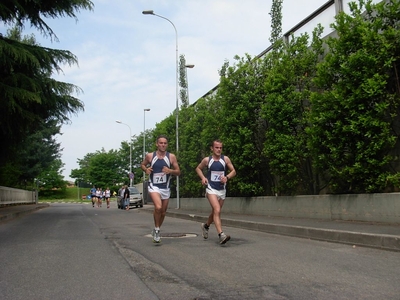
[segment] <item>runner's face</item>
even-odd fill
[[[168,144],[167,140],[164,138],[159,138],[157,142],[157,147],[159,151],[164,152],[166,151]]]
[[[214,142],[212,149],[211,149],[215,155],[220,156],[222,152],[222,143],[216,142]]]

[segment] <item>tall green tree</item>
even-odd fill
[[[70,176],[80,182],[104,188],[108,186],[110,187],[129,183],[129,178],[128,174],[129,166],[129,158],[128,161],[128,169],[124,169],[124,160],[119,151],[115,150],[106,151],[102,149],[93,153],[87,153],[83,159],[78,159],[79,169],[73,169]]]
[[[134,184],[140,183],[142,180],[143,172],[140,167],[143,158],[143,134],[132,137],[132,141],[122,141],[121,144],[120,149],[116,150],[113,149],[107,152],[103,149],[95,152],[86,154],[83,158],[77,160],[79,167],[78,169],[73,169],[70,176],[80,182],[87,184],[94,184],[99,187],[114,186],[129,183],[130,159],[132,153],[132,171],[134,175]],[[151,152],[155,150],[154,146],[155,143],[152,130],[146,130],[146,152]],[[133,148],[130,150],[130,145]]]
[[[72,169],[71,172],[70,177],[75,179],[80,182],[84,182],[86,184],[93,184],[94,181],[90,178],[89,171],[90,162],[91,158],[96,154],[94,153],[87,153],[83,158],[79,158],[78,157],[77,162],[79,166],[79,169]]]
[[[54,119],[61,123],[68,122],[70,114],[83,110],[83,103],[70,94],[81,91],[73,85],[56,81],[50,77],[53,69],[59,69],[58,62],[64,61],[70,63],[76,62],[76,58],[69,52],[44,48],[11,39],[0,37],[0,95],[3,100],[0,103],[0,110],[4,112],[0,122],[0,138],[9,142],[1,148],[3,160],[0,160],[0,165],[9,159],[8,154],[12,153],[15,148],[25,137],[39,129],[42,123],[49,119]]]
[[[54,18],[64,16],[76,17],[75,13],[80,9],[92,9],[93,5],[91,1],[81,0],[76,1],[62,0],[53,2],[45,1],[15,1],[0,2],[0,19],[4,25],[16,25],[16,29],[11,30],[6,37],[0,34],[0,92],[2,117],[0,121],[0,140],[7,141],[0,149],[0,168],[4,167],[6,163],[15,159],[18,149],[26,138],[37,131],[49,120],[55,120],[60,124],[68,122],[70,115],[83,110],[83,103],[71,94],[79,94],[80,90],[76,85],[57,81],[51,78],[54,73],[62,71],[61,64],[67,64],[71,65],[77,63],[77,59],[71,52],[63,50],[56,50],[39,46],[31,35],[28,39],[21,39],[21,31],[25,23],[38,29],[42,34],[56,39],[56,35],[46,23],[43,18]]]
[[[60,158],[61,154],[61,146],[56,139],[56,135],[60,134],[60,127],[55,120],[49,120],[42,125],[36,132],[29,135],[21,141],[21,146],[15,149],[14,158],[6,162],[0,169],[0,176],[2,184],[6,186],[21,187],[31,186],[35,178],[52,164],[56,160]]]
[[[52,166],[57,166],[63,167],[63,164],[54,164],[55,161],[60,159],[61,155],[61,144],[56,140],[56,136],[60,134],[60,130],[61,126],[57,124],[57,121],[53,120],[49,120],[44,124],[43,128],[35,133],[28,136],[24,143],[24,147],[18,148],[19,159],[21,159],[21,164],[18,168],[21,172],[20,180],[24,180],[29,181],[36,177],[46,169]]]
[[[179,134],[180,150],[177,154],[182,171],[180,190],[182,197],[200,197],[204,192],[194,169],[203,157],[210,154],[209,143],[218,137],[224,142],[224,153],[230,156],[239,174],[228,185],[228,196],[256,196],[278,194],[316,194],[320,192],[382,192],[391,185],[398,187],[400,164],[398,159],[400,146],[398,137],[400,132],[399,105],[400,84],[398,75],[400,46],[398,14],[400,10],[399,1],[392,0],[376,6],[362,0],[357,4],[352,4],[352,15],[340,14],[334,27],[339,35],[323,46],[320,37],[323,28],[317,26],[310,41],[308,34],[290,38],[286,46],[280,38],[279,7],[274,10],[276,21],[273,52],[264,58],[235,57],[235,63],[231,65],[225,60],[220,71],[220,84],[213,94],[198,100],[195,105],[181,108],[179,118]],[[146,137],[149,152],[154,150],[154,140],[160,133],[169,137],[169,151],[176,152],[175,114],[171,114],[159,123],[152,132],[153,138]],[[129,147],[127,143],[120,150],[119,170],[126,172]],[[140,156],[142,145],[141,136],[132,140],[133,159]],[[330,48],[326,57],[322,55],[322,47]],[[325,183],[329,183],[329,189],[321,190]],[[82,171],[77,175],[87,174]],[[171,190],[175,192],[174,183]]]
[[[221,119],[217,116],[221,116],[221,109],[220,104],[216,101],[215,96],[211,96],[197,100],[195,105],[182,109],[181,114],[181,119],[185,121],[180,135],[181,137],[179,161],[181,172],[180,181],[181,179],[180,192],[187,197],[197,197],[204,194],[204,189],[195,171],[196,167],[204,157],[210,155],[210,144],[214,139],[221,138],[220,133]]]
[[[250,196],[271,193],[270,183],[271,183],[267,160],[263,154],[263,147],[265,140],[265,129],[266,123],[262,116],[261,107],[265,100],[264,84],[267,73],[266,65],[262,63],[260,59],[253,59],[249,54],[242,58],[235,56],[236,61],[234,65],[226,67],[226,65],[222,67],[220,83],[216,95],[216,100],[220,107],[219,111],[210,111],[217,123],[213,130],[215,136],[217,133],[223,142],[224,147],[224,151],[231,159],[236,168],[239,179],[234,179],[230,185],[230,190],[234,195]]]
[[[395,146],[399,146],[399,125],[400,83],[399,78],[400,46],[400,25],[399,21],[400,2],[395,0],[374,5],[369,1],[350,2],[351,15],[342,13],[337,16],[333,27],[337,32],[339,38],[332,38],[328,40],[329,51],[323,62],[319,66],[316,81],[321,91],[312,95],[311,134],[311,144],[318,167],[327,173],[331,191],[338,193],[350,193],[379,192],[389,185],[399,186],[399,174],[393,167],[398,165],[398,156],[393,155]]]
[[[185,57],[182,53],[179,58],[179,85],[180,89],[179,90],[179,94],[181,101],[181,103],[182,107],[186,107],[189,105],[188,100],[188,93],[187,74],[186,61]]]
[[[272,3],[270,14],[271,18],[271,32],[270,39],[269,39],[272,45],[276,44],[282,37],[282,8],[283,0],[273,0]]]
[[[119,153],[115,150],[111,150],[107,152],[103,150],[99,151],[91,158],[88,173],[91,179],[92,179],[92,183],[99,187],[105,188],[108,186],[113,186],[118,185],[129,182],[129,177],[126,173],[121,170],[120,158]]]
[[[9,137],[8,142],[3,148],[2,154],[12,153],[9,155],[4,155],[0,161],[0,180],[4,185],[20,187],[25,186],[27,182],[31,183],[36,176],[44,169],[48,167],[55,159],[60,157],[60,144],[55,141],[55,136],[60,133],[60,122],[55,118],[42,118],[38,116],[33,124],[29,123],[25,124],[25,127],[22,132],[11,131],[9,133],[2,131],[3,135]],[[37,45],[34,35],[26,36],[22,37],[21,29],[15,27],[7,31],[8,37],[14,41],[19,41],[27,45]],[[16,127],[19,126],[18,120],[14,120],[11,116],[6,114],[0,121],[0,125]],[[2,101],[0,106],[7,105],[6,101]],[[29,115],[35,114],[33,111],[29,111]],[[25,111],[19,111],[25,115]],[[17,108],[21,109],[21,105]]]
[[[145,141],[145,153],[151,152],[155,150],[155,139],[153,136],[153,130],[147,129],[144,134],[143,132],[137,136],[132,137],[132,168],[134,175],[134,182],[135,184],[139,183],[143,181],[143,172],[141,168],[141,163],[143,160],[143,134],[147,135],[146,136]],[[120,151],[124,157],[127,157],[130,146],[122,148],[122,143],[119,151]]]
[[[46,1],[36,1],[15,0],[11,1],[2,1],[0,4],[0,20],[6,25],[16,25],[21,28],[22,28],[27,24],[38,29],[42,34],[47,35],[53,38],[57,38],[55,34],[47,24],[43,18],[56,18],[66,16],[77,19],[76,13],[83,9],[86,10],[92,10],[94,6],[93,2],[88,0],[68,0]]]
[[[66,180],[65,182],[64,178],[61,173],[63,171],[64,163],[62,163],[61,159],[54,159],[51,164],[38,175],[36,179],[37,179],[38,185],[40,190],[49,191],[53,190],[54,189],[58,189],[65,190],[67,185]]]
[[[309,100],[311,92],[315,89],[312,81],[316,72],[316,67],[322,51],[322,41],[320,37],[323,28],[319,25],[314,31],[310,47],[309,34],[303,34],[298,37],[292,36],[289,42],[282,44],[282,48],[278,48],[265,60],[269,67],[268,75],[265,79],[265,91],[266,97],[263,106],[263,116],[266,121],[266,139],[264,145],[264,153],[268,161],[269,168],[274,177],[274,192],[280,195],[291,195],[299,192],[303,194],[318,194],[320,190],[320,184],[312,163],[312,158],[308,149],[308,136],[306,130],[309,125],[307,115],[309,108]]]

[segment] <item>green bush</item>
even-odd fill
[[[69,187],[71,188],[53,190],[47,191],[49,190],[43,190],[39,191],[39,201],[42,200],[55,200],[82,201],[89,201],[85,199],[82,199],[82,195],[88,195],[90,191],[86,188],[79,188],[79,196],[78,193],[78,188],[76,187]]]

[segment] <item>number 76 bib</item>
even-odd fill
[[[221,181],[221,177],[224,175],[224,171],[211,171],[211,181],[215,182],[219,182]]]

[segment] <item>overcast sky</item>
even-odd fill
[[[185,54],[187,64],[195,64],[194,69],[188,69],[189,100],[191,104],[219,83],[218,72],[225,60],[232,62],[235,55],[243,56],[247,53],[253,56],[258,55],[269,46],[271,1],[258,0],[93,0],[95,7],[93,12],[83,11],[78,14],[78,23],[73,19],[66,18],[51,20],[48,23],[59,39],[59,42],[53,42],[40,36],[38,32],[27,27],[24,33],[33,32],[41,46],[72,51],[78,58],[80,66],[64,67],[64,74],[55,77],[59,80],[74,84],[83,89],[84,93],[78,96],[84,103],[86,111],[72,117],[72,124],[62,126],[62,135],[57,138],[63,147],[62,159],[65,164],[64,176],[68,181],[72,169],[78,168],[77,159],[103,148],[107,151],[120,148],[120,142],[129,140],[129,128],[114,121],[119,120],[129,125],[133,135],[138,135],[144,131],[144,108],[152,109],[146,115],[146,129],[152,128],[175,110],[176,103],[175,88],[175,49],[176,41],[174,27],[165,20],[155,16],[142,14],[142,10],[153,10],[157,14],[167,18],[174,23],[178,33],[178,46],[179,54]],[[327,0],[283,0],[283,29],[284,33],[325,3]]]

